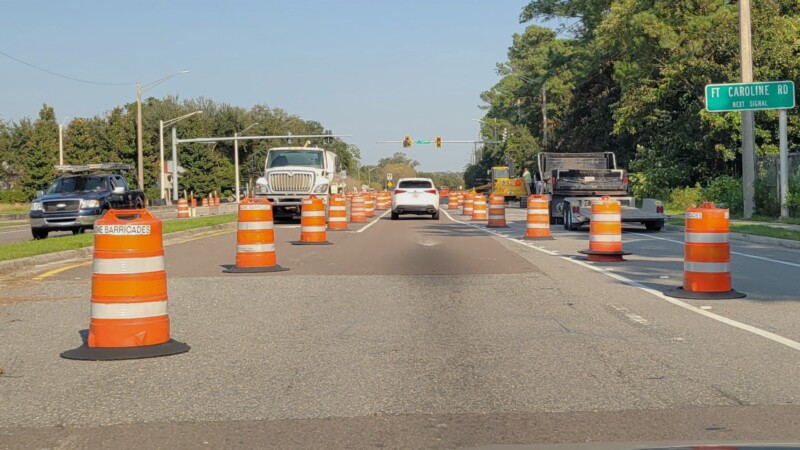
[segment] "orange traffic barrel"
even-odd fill
[[[352,223],[362,223],[367,221],[366,216],[365,205],[365,201],[364,197],[359,194],[355,194],[351,200],[350,221]]]
[[[695,299],[728,299],[745,297],[745,294],[733,290],[731,286],[729,228],[729,209],[715,208],[713,203],[707,202],[700,207],[687,209],[685,215],[684,278],[682,286],[665,294],[673,297]]]
[[[457,207],[463,207],[465,196],[464,192],[460,191],[457,194]]]
[[[188,201],[184,198],[178,200],[178,204],[177,217],[180,218],[186,218],[190,217]]]
[[[301,232],[299,240],[290,242],[294,245],[330,245],[331,243],[327,241],[325,219],[326,219],[325,206],[323,200],[313,195],[303,199],[301,203]]]
[[[592,201],[590,224],[589,250],[583,250],[578,252],[588,256],[587,260],[601,262],[614,262],[623,261],[623,255],[630,255],[622,250],[622,244],[621,207],[619,202],[605,195],[600,201]]]
[[[471,218],[472,221],[487,221],[487,210],[486,197],[482,194],[475,194],[472,201],[473,212]]]
[[[347,215],[346,196],[339,194],[335,194],[330,197],[330,199],[328,222],[328,230],[333,231],[348,231]]]
[[[489,198],[489,207],[487,228],[507,228],[505,212],[505,196],[498,194],[492,194]]]
[[[92,287],[89,331],[87,340],[81,347],[61,353],[64,358],[86,360],[109,360],[134,359],[169,355],[186,352],[190,346],[170,339],[170,321],[167,309],[167,287],[162,236],[162,222],[145,209],[133,210],[118,210],[112,209],[94,223],[94,241]]]
[[[550,229],[550,224],[549,201],[546,195],[534,194],[528,197],[527,202],[526,234],[522,239],[529,240],[537,240],[552,239]]]
[[[206,207],[209,206],[208,203],[208,198],[204,197],[202,199],[202,207]]]
[[[447,209],[450,210],[454,210],[458,209],[458,197],[456,194],[452,193],[451,194],[448,198]]]
[[[232,266],[226,266],[224,272],[229,273],[255,273],[285,271],[289,269],[277,265],[272,204],[265,198],[245,198],[239,202],[238,212],[236,265]]]
[[[389,209],[391,202],[391,195],[387,192],[383,191],[379,191],[377,194],[376,206],[376,210],[385,210]]]
[[[367,218],[374,217],[375,213],[375,198],[373,193],[364,193],[365,209],[365,214]]]
[[[197,206],[197,200],[192,194],[190,204],[191,208],[196,208]]]
[[[463,198],[463,204],[462,215],[472,216],[473,212],[474,196],[477,195],[473,192],[467,192]]]

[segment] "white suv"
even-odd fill
[[[391,220],[397,220],[401,214],[406,214],[425,215],[430,214],[434,220],[439,220],[439,194],[433,182],[430,178],[402,178],[397,181],[397,185],[392,195],[391,216]]]

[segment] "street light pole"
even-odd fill
[[[165,193],[166,187],[164,162],[164,145],[163,132],[164,126],[174,124],[193,115],[204,113],[201,109],[200,111],[195,111],[176,118],[165,121],[159,119],[159,136],[160,158],[159,166],[160,170],[159,184],[160,190],[160,198],[165,199],[167,194]]]
[[[143,178],[143,156],[142,133],[142,119],[141,96],[141,82],[137,80],[137,157],[138,161],[137,170],[137,175],[139,191],[144,189]]]
[[[178,171],[177,148],[177,140],[176,129],[173,125],[172,130],[172,150],[173,172],[172,180],[173,188],[173,201],[177,202],[179,198],[178,187]]]
[[[68,116],[63,119],[61,123],[59,123],[59,165],[63,165],[64,164],[63,157],[63,125],[69,117],[70,116]]]
[[[238,137],[243,134],[251,128],[259,124],[256,122],[247,127],[240,132],[234,132],[234,155],[235,177],[235,193],[236,203],[240,202],[239,194],[240,192],[240,181],[239,160]]]
[[[137,177],[139,190],[144,190],[143,163],[142,125],[142,113],[141,96],[143,89],[155,86],[177,75],[187,73],[190,71],[184,70],[172,74],[155,81],[142,86],[140,81],[137,81],[137,129],[136,133],[137,137]]]

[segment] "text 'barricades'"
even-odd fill
[[[284,271],[288,269],[277,264],[274,230],[273,212],[271,203],[266,198],[245,198],[239,204],[238,211],[236,264],[225,268],[224,273],[256,273]]]
[[[732,285],[729,234],[729,209],[715,208],[713,203],[704,203],[700,208],[687,208],[685,216],[684,275],[682,287],[664,293],[672,297],[694,299],[729,299],[746,297],[745,295],[732,289]]]
[[[162,235],[162,222],[145,210],[116,210],[112,209],[95,222],[90,326],[87,340],[81,347],[61,353],[63,358],[85,360],[110,360],[133,359],[170,355],[189,351],[188,345],[170,339],[170,321],[167,309],[167,288]]]

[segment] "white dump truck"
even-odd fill
[[[299,218],[302,199],[313,195],[322,199],[327,208],[330,194],[344,192],[346,177],[341,169],[339,157],[333,152],[320,147],[281,147],[268,149],[263,176],[256,181],[255,196],[267,198],[272,204],[275,218]]]

